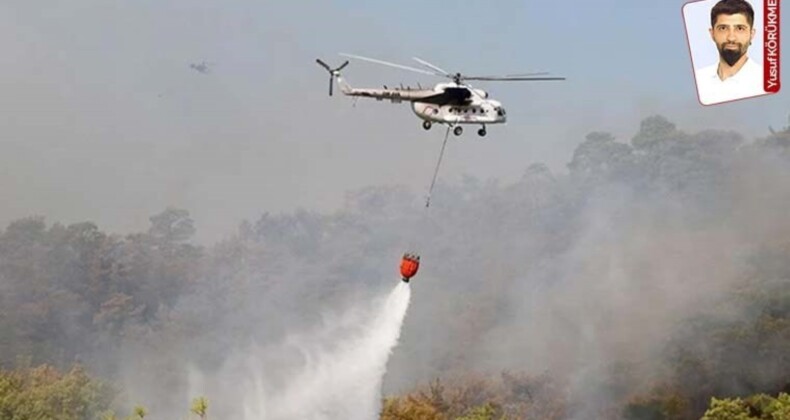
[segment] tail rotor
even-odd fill
[[[324,68],[330,73],[329,86],[329,96],[332,96],[333,92],[333,86],[334,78],[340,76],[340,71],[349,64],[348,60],[346,61],[337,68],[333,69],[327,64],[320,59],[316,59],[317,64],[318,64]]]

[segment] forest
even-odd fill
[[[239,389],[250,389],[245,355],[254,352],[272,384],[285,383],[296,361],[279,347],[295,331],[308,331],[328,316],[389,290],[398,282],[397,264],[406,247],[422,252],[422,269],[412,281],[413,298],[385,377],[381,419],[399,419],[790,419],[790,132],[790,125],[751,140],[734,131],[708,130],[688,133],[660,115],[643,119],[631,139],[618,139],[604,131],[591,132],[580,142],[563,172],[527,160],[522,178],[511,183],[473,178],[438,183],[429,214],[422,211],[420,195],[400,185],[373,186],[348,193],[344,208],[328,214],[302,210],[244,221],[223,240],[209,246],[192,241],[198,227],[186,209],[170,208],[151,216],[148,231],[126,234],[106,232],[90,221],[66,225],[34,215],[7,224],[0,233],[0,419],[239,418]]]

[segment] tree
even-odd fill
[[[204,397],[199,397],[194,399],[193,400],[190,409],[191,413],[195,414],[199,416],[201,420],[207,419],[208,400]]]
[[[577,147],[571,161],[568,166],[572,174],[577,177],[597,179],[619,174],[627,167],[631,160],[632,152],[631,146],[621,143],[617,143],[612,135],[606,132],[591,132],[586,136],[586,140]]]
[[[107,385],[89,376],[81,366],[74,366],[70,371],[63,373],[48,365],[42,365],[34,368],[21,368],[11,371],[0,372],[0,418],[18,420],[56,419],[63,420],[76,420],[97,419],[106,414],[115,392]]]
[[[174,243],[183,242],[191,238],[195,232],[194,222],[189,216],[189,211],[175,208],[168,208],[162,212],[149,218],[151,222],[151,226],[148,233],[155,238],[166,243]]]
[[[444,414],[428,400],[422,396],[410,395],[402,398],[394,397],[385,399],[380,416],[380,420],[446,420],[449,418]]]
[[[631,143],[634,148],[638,150],[644,150],[649,149],[665,141],[675,139],[682,136],[682,133],[677,130],[675,124],[671,123],[668,119],[660,115],[654,115],[643,120],[640,124],[640,128],[636,135],[632,138]]]
[[[462,416],[457,418],[457,420],[492,420],[500,418],[498,411],[494,405],[490,403],[486,403],[481,405],[473,407],[468,413]]]
[[[710,407],[703,416],[701,420],[783,420],[790,419],[790,394],[785,393],[781,393],[776,398],[763,394],[754,395],[743,399],[739,398],[711,399]]]
[[[135,420],[139,419],[140,420],[144,419],[148,413],[147,412],[145,408],[141,406],[136,406],[133,410],[133,415],[135,419]]]

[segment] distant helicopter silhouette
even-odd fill
[[[190,63],[189,67],[194,70],[202,74],[206,74],[210,73],[211,67],[210,69],[211,64],[205,61],[203,61],[199,63]]]

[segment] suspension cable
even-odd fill
[[[438,159],[436,165],[432,180],[429,188],[428,195],[426,199],[425,207],[427,208],[429,207],[433,189],[438,175],[439,170],[442,160],[445,149],[449,136],[450,131],[452,127],[448,125],[444,139]]]

